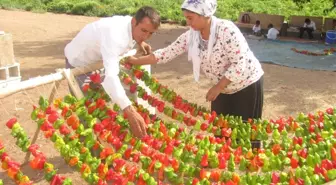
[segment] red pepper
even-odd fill
[[[6,125],[9,129],[13,129],[12,128],[15,123],[17,123],[17,119],[15,118],[11,118],[11,119],[7,121]]]
[[[300,178],[298,179],[297,180],[297,185],[304,185],[304,180]]]
[[[140,158],[140,154],[138,153],[133,153],[132,158],[134,163],[135,161],[135,163],[139,162]]]
[[[107,185],[107,182],[102,180],[103,179],[99,179],[98,181],[98,185]]]
[[[222,131],[222,136],[229,138],[230,137],[232,132],[231,128],[223,128]]]
[[[48,121],[51,123],[53,123],[59,119],[59,116],[57,112],[54,112],[48,116]]]
[[[212,170],[210,177],[213,181],[218,182],[220,178],[220,172],[216,170],[214,170],[213,172]]]
[[[59,130],[62,135],[66,135],[70,134],[70,131],[68,127],[64,124],[61,125]]]
[[[280,179],[280,177],[278,173],[274,172],[272,174],[272,183],[276,184],[279,183]]]
[[[308,152],[306,148],[302,148],[304,149],[298,150],[298,155],[299,155],[304,158],[307,158],[308,154]]]
[[[171,155],[173,153],[174,147],[170,144],[169,143],[165,149],[164,148],[164,153],[168,155]]]
[[[315,124],[310,124],[309,128],[309,132],[312,133],[316,132],[315,131]]]
[[[334,113],[334,112],[333,108],[328,108],[327,110],[326,108],[326,113],[330,114],[331,115],[335,114]]]
[[[128,180],[132,182],[135,181],[135,176],[138,171],[137,167],[133,165],[127,165],[126,167],[126,171],[128,178]]]
[[[336,148],[334,147],[332,148],[331,149],[331,157],[333,162],[336,161]]]
[[[299,163],[299,161],[297,159],[293,158],[291,158],[291,167],[295,169],[296,168],[298,167]]]
[[[128,160],[131,156],[132,151],[132,147],[128,148],[124,153],[125,160],[126,158]]]
[[[147,184],[146,181],[143,180],[142,174],[140,174],[137,182],[137,185],[146,185]]]
[[[93,128],[93,129],[95,133],[99,133],[103,131],[104,127],[102,124],[98,123],[96,123]]]
[[[205,169],[202,168],[200,171],[200,178],[201,180],[205,178],[207,178],[207,171],[206,173]]]
[[[171,162],[172,168],[175,170],[173,171],[177,171],[179,167],[179,162],[175,159],[174,158]]]
[[[274,144],[272,148],[272,151],[275,155],[279,154],[280,150],[281,152],[281,148],[280,144]]]
[[[155,173],[154,172],[154,168],[156,161],[157,160],[152,160],[150,164],[149,165],[148,169],[147,170],[149,174]]]
[[[106,104],[105,100],[101,98],[98,98],[96,101],[97,108],[101,109],[102,110],[105,108]]]
[[[126,164],[125,160],[119,159],[115,159],[114,162],[114,166],[115,164],[114,168],[116,171],[120,171],[121,168]]]
[[[322,168],[327,170],[331,170],[333,167],[333,165],[331,161],[327,159],[323,159],[325,160],[322,160],[321,165]]]
[[[95,74],[91,74],[90,76],[90,80],[94,83],[96,84],[100,84],[101,83],[101,79],[100,74],[96,73]]]
[[[203,155],[203,156],[201,160],[201,166],[203,167],[207,167],[208,165],[208,154],[207,154]]]
[[[314,173],[317,174],[321,174],[322,172],[322,171],[321,167],[317,166],[319,165],[317,164],[314,169]]]
[[[289,185],[297,185],[294,178],[290,178],[289,183]]]
[[[219,165],[219,169],[225,169],[226,167],[226,160],[224,156],[225,155],[218,155]]]
[[[199,183],[199,179],[195,177],[192,182],[192,185],[197,185]]]

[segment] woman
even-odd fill
[[[188,31],[179,36],[177,40],[165,48],[157,50],[152,54],[138,58],[130,57],[127,62],[138,65],[162,63],[165,63],[188,51],[188,59],[193,61],[193,71],[195,80],[199,81],[200,67],[205,75],[216,83],[208,91],[206,95],[206,100],[211,102],[211,110],[216,112],[217,114],[241,116],[245,122],[250,118],[260,119],[262,115],[263,99],[263,75],[264,73],[260,64],[250,49],[243,35],[233,22],[227,20],[219,19],[213,16],[216,10],[217,4],[216,0],[186,0],[182,5],[183,13],[186,19],[187,24],[191,27]]]

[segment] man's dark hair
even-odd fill
[[[333,19],[333,23],[336,23],[336,19]]]
[[[260,23],[259,19],[258,21],[257,19],[256,24],[259,25]]]
[[[311,20],[308,18],[306,18],[305,21],[305,23],[310,24]]]
[[[153,8],[149,6],[143,6],[136,12],[134,17],[137,23],[137,24],[141,22],[145,17],[148,17],[151,21],[152,23],[156,28],[160,26],[161,21],[160,14]]]
[[[273,28],[273,24],[269,24],[268,27],[269,28]]]

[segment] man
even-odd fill
[[[313,39],[313,34],[312,32],[316,30],[315,22],[310,20],[311,19],[306,18],[303,27],[300,28],[300,33],[299,37],[302,38],[305,30],[306,32],[307,30],[308,36],[309,34],[309,39]]]
[[[269,29],[267,35],[266,34],[267,39],[276,40],[277,38],[278,33],[279,35],[279,31],[273,27],[273,24],[269,24],[268,27]]]
[[[255,25],[253,26],[252,31],[253,29],[253,34],[257,36],[260,36],[261,34],[261,27],[260,22],[261,21],[257,20]]]
[[[120,106],[123,112],[127,114],[131,130],[134,136],[141,138],[146,135],[145,123],[142,117],[136,112],[125,92],[118,76],[119,72],[119,56],[123,55],[133,48],[136,43],[141,46],[146,48],[148,53],[150,52],[150,48],[144,41],[150,38],[153,33],[157,30],[161,22],[159,13],[154,9],[152,7],[144,6],[137,11],[134,17],[128,16],[115,16],[98,20],[85,26],[65,48],[64,52],[66,57],[67,68],[80,67],[103,60],[105,72],[105,77],[102,83],[103,87],[112,100]],[[83,83],[86,77],[86,74],[78,77],[79,83]]]

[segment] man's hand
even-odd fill
[[[138,60],[138,58],[133,56],[130,56],[125,59],[125,63],[129,63],[134,65],[138,65],[136,61]]]
[[[139,44],[139,48],[140,52],[142,52],[143,55],[148,55],[152,53],[152,49],[150,45],[145,42],[141,42],[143,43]]]
[[[144,137],[146,134],[146,125],[143,118],[137,112],[134,108],[133,106],[128,106],[123,110],[126,114],[129,121],[129,123],[131,130],[132,133],[135,137],[140,138]]]

